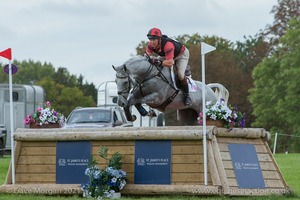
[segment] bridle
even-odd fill
[[[129,75],[129,73],[128,75],[124,69],[124,72],[119,72],[116,74],[116,78],[121,79],[127,79],[128,83],[128,85],[122,90],[117,92],[118,95],[120,95],[126,99],[127,99],[128,93],[129,95],[131,88],[132,90],[133,91],[139,89],[143,97],[144,95],[142,89],[142,85],[149,80],[156,77],[158,73],[161,73],[161,71],[160,71],[156,74],[140,81],[136,80],[132,80]],[[144,74],[145,74],[145,76],[141,76],[144,77],[150,73],[153,69],[153,64],[152,66],[149,62],[149,66],[148,68]],[[126,69],[126,65],[124,63],[123,68]],[[132,88],[130,87],[133,86]]]
[[[117,73],[116,76],[116,78],[121,79],[127,79],[128,83],[128,85],[121,91],[117,91],[117,94],[122,96],[126,99],[128,95],[130,92],[131,87],[130,86],[132,82],[128,74],[124,75],[120,73]]]

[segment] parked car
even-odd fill
[[[72,111],[68,117],[65,124],[62,128],[95,128],[114,127],[118,126],[125,127],[132,127],[133,123],[127,121],[124,112],[121,108],[117,107],[87,107],[83,108],[77,108]]]
[[[7,131],[4,125],[5,124],[0,124],[0,157],[4,157],[3,156],[5,152],[6,144]]]

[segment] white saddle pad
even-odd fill
[[[187,80],[189,88],[189,92],[191,93],[191,92],[193,93],[197,91],[197,85],[195,81],[191,78],[187,77]],[[175,82],[175,74],[173,68],[173,67],[170,68],[171,72],[171,77],[173,86],[177,89],[178,89]]]

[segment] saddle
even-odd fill
[[[179,80],[178,80],[177,76],[177,72],[175,72],[175,68],[174,70],[172,66],[172,68],[169,68],[171,75],[171,81],[173,85],[176,90],[167,100],[160,105],[154,108],[159,109],[165,110],[165,109],[174,99],[179,92],[182,87]],[[189,89],[189,93],[198,91],[197,90],[197,86],[194,80],[192,80],[191,75],[190,67],[191,66],[187,65],[185,73],[185,75],[187,78],[188,85]]]
[[[189,86],[189,92],[194,92],[198,89],[197,88],[195,81],[192,79],[191,74],[190,67],[188,64],[185,71],[185,76],[187,77],[187,81]],[[173,68],[173,66],[170,70],[171,74],[171,77],[173,85],[176,89],[181,89],[181,85],[180,82],[177,77],[177,72],[176,68]]]
[[[185,76],[190,77],[191,75],[190,66],[188,64],[185,71]]]

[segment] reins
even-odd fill
[[[150,63],[149,63],[152,67],[155,66],[158,72],[158,73],[154,76],[159,77],[170,86],[175,90],[178,90],[173,86],[174,85],[170,83],[166,77],[162,72],[161,68],[159,66],[153,65]],[[146,51],[145,54],[148,60],[150,59],[150,57],[147,53]]]

